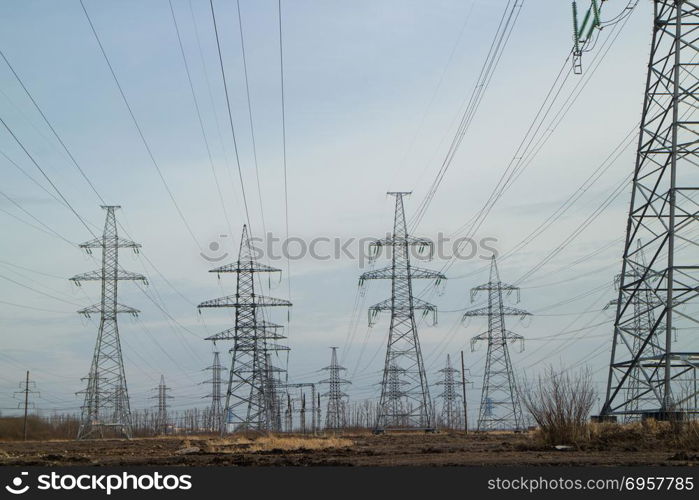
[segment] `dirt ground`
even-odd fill
[[[541,465],[609,465],[699,465],[699,452],[657,447],[653,449],[640,449],[632,444],[617,446],[612,449],[582,449],[558,450],[548,447],[537,446],[532,436],[520,434],[471,434],[443,433],[427,434],[417,433],[374,435],[367,433],[348,433],[341,436],[319,438],[306,445],[307,438],[301,436],[272,438],[265,446],[261,446],[254,436],[249,439],[208,437],[171,437],[124,440],[114,439],[98,441],[56,441],[0,442],[0,465],[181,465],[204,466],[311,466],[318,465],[357,466],[382,466]]]

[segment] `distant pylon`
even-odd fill
[[[346,384],[352,384],[349,380],[342,379],[340,373],[347,369],[339,365],[337,357],[337,347],[331,347],[332,352],[330,365],[324,368],[329,374],[328,378],[320,381],[319,384],[328,384],[328,391],[321,395],[327,398],[326,422],[325,427],[328,429],[340,429],[346,427],[346,399],[348,395],[342,391],[342,386]]]
[[[168,427],[168,399],[172,399],[168,392],[170,389],[165,383],[164,375],[161,375],[159,385],[154,390],[158,393],[151,399],[157,399],[156,413],[155,430],[154,428],[156,434],[166,434]]]
[[[697,415],[697,368],[699,361],[697,346],[697,308],[699,304],[699,270],[698,247],[699,210],[697,168],[699,161],[699,123],[695,116],[699,87],[699,74],[696,70],[699,47],[696,42],[699,19],[699,4],[686,0],[654,0],[650,52],[626,230],[606,394],[600,416],[614,418],[630,415],[661,420],[683,418],[684,413]],[[646,317],[651,313],[654,320],[642,332],[638,331],[638,313]],[[642,297],[648,293],[654,298],[650,302]],[[640,393],[634,389],[641,377]]]
[[[443,392],[437,396],[442,400],[441,418],[442,425],[449,429],[457,429],[461,424],[462,409],[461,402],[462,397],[459,393],[461,384],[457,379],[460,375],[460,370],[453,368],[451,362],[449,353],[447,356],[446,367],[438,371],[442,374],[442,380],[435,384],[443,386]]]
[[[385,246],[392,249],[392,266],[362,274],[360,280],[360,286],[368,279],[390,279],[392,283],[392,297],[369,308],[369,326],[373,325],[374,318],[382,311],[391,311],[391,318],[380,398],[375,429],[379,432],[387,429],[412,428],[432,430],[430,395],[419,341],[414,312],[419,309],[425,314],[431,312],[436,323],[436,306],[414,297],[412,289],[412,279],[435,279],[438,283],[447,278],[442,273],[412,266],[410,262],[410,248],[415,247],[432,252],[432,244],[430,240],[410,236],[407,231],[403,199],[409,192],[388,192],[395,197],[395,208],[393,234],[386,238],[374,241],[371,245],[376,251]],[[400,391],[390,391],[390,378],[392,373],[401,377]]]
[[[213,351],[213,364],[205,369],[211,371],[211,378],[203,383],[211,384],[211,393],[203,397],[211,399],[209,410],[209,429],[212,431],[220,430],[222,424],[223,408],[223,402],[221,386],[222,386],[222,375],[226,370],[220,362],[220,353],[217,351]]]
[[[220,432],[226,432],[231,427],[233,431],[244,430],[273,430],[276,418],[270,405],[269,383],[268,352],[284,350],[289,348],[276,342],[285,337],[277,331],[283,327],[264,320],[259,309],[267,307],[292,306],[289,301],[260,295],[255,292],[255,281],[257,273],[281,272],[281,270],[256,262],[248,234],[247,226],[243,225],[238,261],[209,271],[215,273],[236,273],[236,294],[202,302],[197,308],[235,308],[235,326],[206,339],[209,340],[233,340],[231,367],[225,401],[223,423]]]
[[[510,294],[515,291],[519,301],[519,288],[500,281],[495,256],[491,260],[490,278],[488,283],[476,287],[471,290],[471,301],[480,292],[488,292],[488,306],[465,312],[463,319],[478,316],[488,316],[488,331],[472,338],[471,343],[472,351],[477,341],[487,341],[487,352],[477,430],[481,431],[499,429],[522,430],[524,425],[523,416],[515,377],[508,348],[508,343],[519,341],[523,344],[523,337],[506,329],[504,316],[516,316],[523,317],[531,315],[527,311],[503,305],[503,292]]]
[[[101,303],[83,309],[77,312],[88,317],[92,314],[100,314],[100,323],[91,366],[87,379],[87,386],[84,392],[84,403],[82,407],[81,420],[77,438],[103,437],[105,429],[114,431],[128,437],[132,434],[130,407],[116,315],[123,313],[137,315],[139,310],[118,303],[117,287],[118,281],[137,280],[146,282],[146,278],[142,275],[126,271],[119,267],[119,248],[130,248],[137,252],[140,245],[118,236],[115,212],[120,206],[102,206],[107,212],[103,235],[79,246],[89,253],[94,249],[102,249],[102,269],[74,276],[70,279],[78,285],[85,281],[101,281]]]
[[[623,419],[627,422],[639,418],[643,410],[652,409],[657,402],[653,393],[653,389],[662,383],[662,371],[645,369],[640,361],[634,364],[629,376],[624,395],[625,401]],[[652,293],[652,282],[657,281],[658,277],[651,275],[644,277],[636,274],[635,279],[649,282],[631,298],[630,302],[633,309],[633,343],[631,347],[634,352],[640,351],[647,331],[652,331],[655,320],[654,308],[658,305],[659,300],[656,295]],[[662,357],[663,347],[657,334],[660,329],[656,329],[646,348],[654,365]],[[641,264],[645,265],[646,260],[640,239],[637,243],[638,258]],[[617,290],[623,280],[620,274],[616,278]],[[612,301],[609,305],[616,307],[619,303],[619,299]],[[633,280],[633,276],[627,276],[627,280]],[[638,271],[630,270],[633,274]],[[626,300],[625,296],[622,300]]]

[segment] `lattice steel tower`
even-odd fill
[[[419,341],[414,312],[421,309],[424,315],[431,312],[436,323],[436,306],[414,297],[412,287],[412,279],[434,279],[438,283],[447,278],[441,273],[412,266],[410,262],[410,248],[427,249],[432,253],[432,241],[411,236],[407,233],[403,199],[410,192],[389,192],[395,199],[394,227],[392,235],[371,244],[377,255],[380,248],[386,247],[391,249],[392,264],[386,268],[365,272],[360,279],[360,286],[368,279],[390,279],[392,284],[392,297],[369,308],[369,326],[373,325],[375,317],[382,311],[391,311],[391,318],[376,426],[377,431],[399,428],[416,428],[432,430],[431,407],[429,391]],[[398,391],[390,391],[390,376],[392,368],[401,377]]]
[[[211,401],[210,405],[208,418],[209,422],[209,428],[211,431],[220,430],[223,415],[222,380],[222,375],[226,370],[220,362],[220,353],[217,351],[213,351],[213,364],[205,369],[211,372],[211,378],[203,383],[211,384],[211,392],[203,398],[210,398]]]
[[[632,367],[624,393],[625,403],[623,419],[626,422],[637,419],[641,414],[639,410],[653,406],[654,399],[651,387],[659,385],[662,372],[654,371],[650,380],[646,380],[640,363]],[[636,353],[641,348],[645,333],[650,331],[655,323],[654,309],[658,304],[658,298],[650,291],[651,283],[647,289],[636,294],[631,299],[634,320],[633,327],[633,343],[632,348]],[[653,359],[660,359],[663,350],[656,329],[656,334],[649,342],[646,349]],[[637,247],[640,261],[645,264],[646,260],[641,242],[637,241]],[[653,282],[657,277],[649,275],[645,278],[637,275],[626,277],[630,280],[637,279],[643,279]],[[614,281],[617,289],[622,281],[622,276],[618,275]],[[615,307],[619,304],[619,300],[614,300],[608,305]]]
[[[168,413],[167,409],[169,406],[167,401],[173,397],[169,393],[170,389],[165,382],[164,375],[161,375],[159,385],[154,389],[157,394],[151,398],[157,400],[155,426],[154,430],[156,434],[163,434],[167,433],[168,423]]]
[[[273,412],[274,395],[270,389],[269,374],[277,370],[269,367],[267,354],[272,351],[289,350],[278,342],[285,337],[279,332],[282,326],[265,321],[261,309],[268,307],[287,307],[292,305],[289,301],[260,295],[255,292],[255,281],[258,273],[282,272],[281,270],[256,262],[249,239],[247,227],[243,226],[238,261],[209,271],[215,273],[236,273],[236,294],[202,302],[197,308],[235,308],[235,326],[206,339],[209,340],[233,340],[233,346],[231,350],[232,357],[221,432],[226,432],[230,426],[233,431],[244,430],[274,430],[276,417]]]
[[[459,387],[461,383],[457,381],[456,376],[460,376],[460,371],[452,366],[449,353],[447,357],[445,368],[438,371],[442,374],[442,379],[435,384],[443,387],[442,393],[436,396],[442,400],[441,417],[441,424],[448,429],[455,429],[461,425],[461,412],[462,406],[461,404],[462,398]]]
[[[503,292],[509,295],[515,291],[517,301],[519,301],[519,288],[500,281],[496,260],[494,255],[491,260],[490,278],[488,283],[476,287],[471,290],[471,302],[479,292],[486,292],[488,296],[488,306],[465,312],[462,319],[480,316],[488,316],[488,331],[472,338],[471,343],[472,351],[478,341],[487,341],[487,352],[477,430],[482,431],[497,429],[523,430],[524,423],[515,375],[512,366],[508,344],[519,340],[523,346],[523,337],[506,329],[505,316],[518,316],[522,318],[531,315],[527,311],[504,305]]]
[[[69,279],[78,285],[85,281],[101,281],[101,302],[83,309],[77,312],[88,317],[94,314],[100,314],[100,323],[91,366],[87,378],[87,386],[84,392],[84,403],[81,409],[81,420],[77,438],[104,437],[105,429],[130,438],[132,433],[130,408],[117,320],[118,314],[127,313],[136,316],[139,310],[118,303],[118,285],[120,281],[139,280],[146,283],[146,278],[142,275],[123,270],[119,265],[119,248],[130,248],[137,252],[140,245],[118,236],[115,212],[120,206],[102,206],[107,212],[106,219],[102,236],[80,245],[89,254],[95,249],[102,249],[102,264],[101,269],[74,276]]]
[[[603,417],[633,413],[663,419],[673,417],[680,410],[696,413],[696,388],[680,396],[679,383],[695,381],[699,358],[696,348],[698,330],[696,312],[699,305],[699,272],[696,231],[699,224],[699,183],[698,158],[699,123],[693,115],[699,95],[699,74],[696,70],[699,47],[699,6],[694,2],[679,0],[655,0],[652,40],[624,251],[606,398],[601,413]],[[644,382],[642,389],[631,399],[648,398],[653,400],[636,408],[630,404],[628,388],[634,384],[634,374],[639,372]],[[653,312],[653,323],[641,332],[637,332],[637,314],[647,315]],[[653,301],[640,300],[640,311],[636,308],[638,295],[651,294]],[[685,333],[676,347],[672,345],[674,331]],[[639,248],[635,243],[638,239],[643,243]],[[685,350],[679,347],[684,339]]]
[[[324,368],[329,374],[328,378],[320,381],[319,384],[328,384],[328,391],[321,395],[328,398],[326,414],[326,422],[325,427],[328,429],[340,429],[346,427],[346,399],[348,395],[342,391],[342,386],[352,382],[341,378],[341,372],[347,369],[339,365],[337,357],[337,347],[331,347],[332,352],[330,365]]]

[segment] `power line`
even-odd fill
[[[226,107],[233,141],[238,173],[239,177],[248,227],[252,229],[250,215],[242,172],[237,142],[233,120],[227,81],[225,72],[220,41],[213,0],[209,0],[216,41],[219,62],[223,84],[226,102]]]
[[[163,173],[139,124],[106,52],[100,38],[85,6],[83,0],[80,1],[81,6],[102,54],[130,116],[141,139],[149,157],[157,172],[159,177],[188,232],[198,248],[202,250],[201,246],[182,211],[172,191],[165,178]]]

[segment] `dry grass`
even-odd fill
[[[245,436],[238,436],[206,440],[204,447],[205,451],[218,453],[233,452],[254,452],[281,451],[322,450],[336,448],[344,448],[354,445],[352,440],[333,436],[329,437],[288,436],[264,435],[255,437]],[[188,446],[189,441],[185,440],[184,446]]]
[[[598,446],[605,446],[624,445],[639,448],[651,448],[659,446],[668,445],[684,450],[699,450],[699,421],[676,422],[658,421],[651,419],[647,419],[640,422],[626,424],[604,423],[588,423],[588,443]]]

